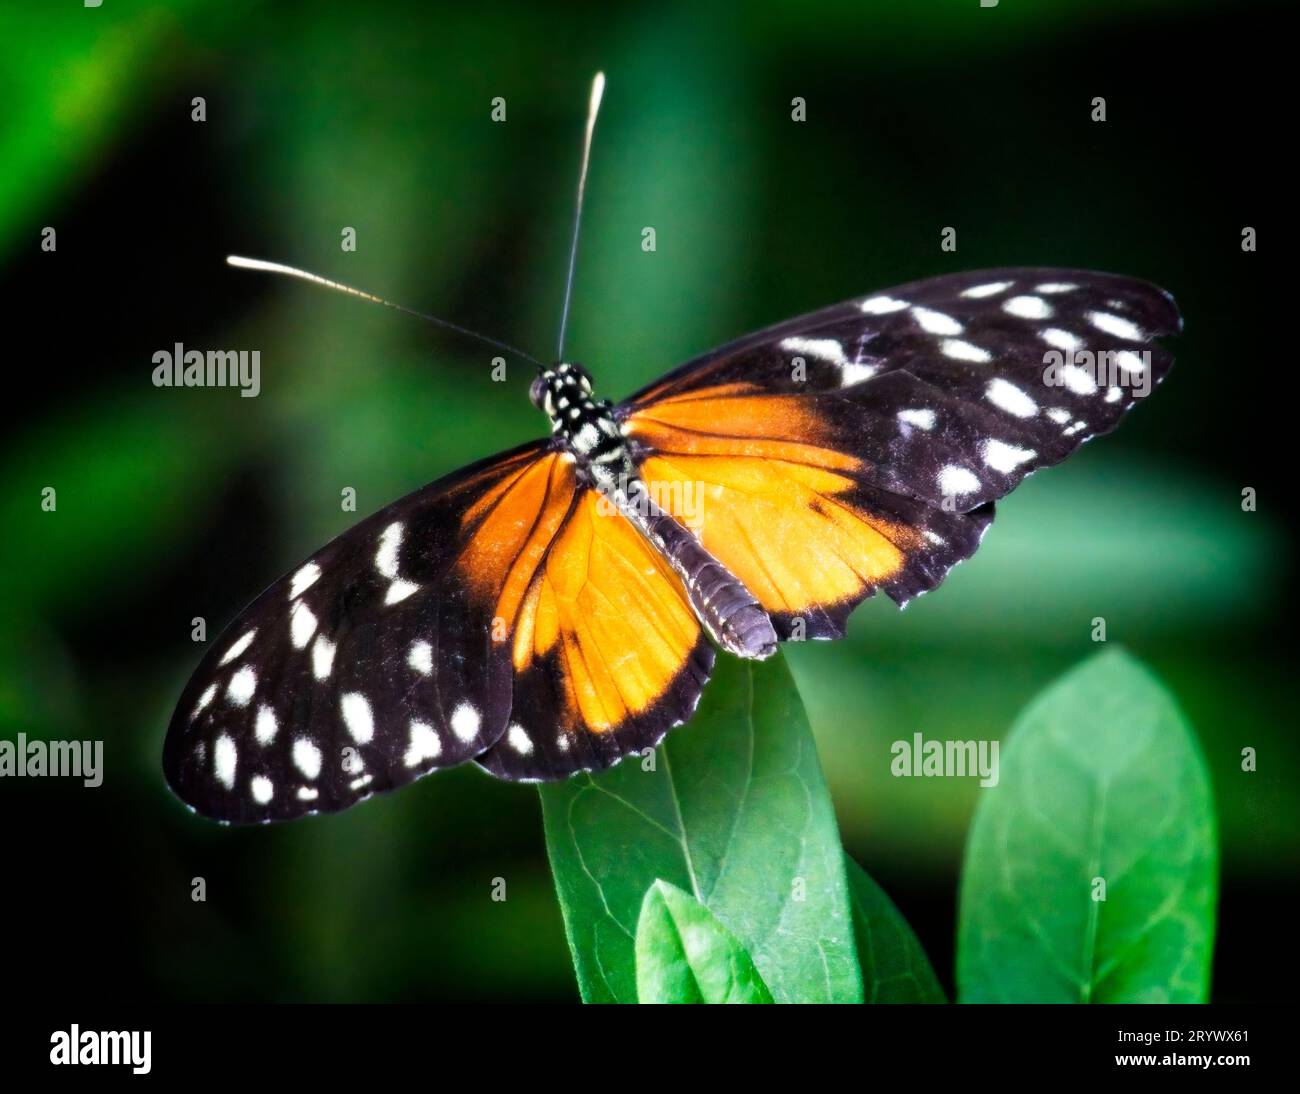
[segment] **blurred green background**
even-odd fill
[[[759,326],[857,294],[943,271],[1003,264],[1063,264],[1145,276],[1175,292],[1188,322],[1171,379],[1119,429],[1008,498],[978,556],[906,613],[873,601],[855,615],[848,641],[791,649],[849,850],[894,896],[950,989],[958,866],[976,782],[891,778],[889,744],[900,737],[997,737],[1041,686],[1092,650],[1092,618],[1159,672],[1180,698],[1207,752],[1220,816],[1224,871],[1214,998],[1245,1001],[1293,996],[1300,805],[1294,693],[1294,554],[1287,524],[1294,416],[1275,386],[1295,365],[1274,347],[1290,284],[1277,276],[1281,76],[1290,66],[1270,8],[1228,3],[862,3],[511,6],[214,2],[29,5],[6,1],[0,47],[0,259],[14,384],[0,462],[0,731],[106,741],[106,782],[94,791],[70,780],[3,780],[0,813],[8,839],[3,937],[50,938],[28,992],[145,999],[576,999],[533,791],[457,770],[339,816],[263,830],[227,830],[190,816],[166,791],[159,767],[163,728],[201,649],[189,639],[191,617],[206,616],[212,637],[262,587],[360,516],[462,464],[542,432],[519,362],[504,385],[489,382],[490,354],[379,308],[222,265],[230,251],[306,266],[552,356],[588,80],[601,67],[610,79],[595,149],[568,346],[616,399],[686,357]],[[262,351],[262,394],[153,388],[151,354],[174,344]],[[1259,229],[1260,253],[1240,251],[1244,225]],[[358,515],[339,511],[342,487],[357,489]],[[957,253],[939,251],[942,227],[957,227]],[[59,510],[40,512],[40,488],[53,485]],[[1244,746],[1258,749],[1259,771],[1239,770]],[[193,876],[207,878],[208,902],[190,901]],[[39,250],[44,225],[58,229],[56,253]],[[1095,95],[1106,96],[1109,121],[1089,120]],[[794,95],[808,100],[806,123],[789,120]],[[507,122],[489,120],[492,97],[506,97]],[[357,229],[357,252],[340,251],[342,227]],[[509,900],[488,899],[494,877],[507,878]],[[207,122],[191,122],[192,97],[206,98]],[[1258,490],[1259,511],[1242,513],[1245,486]],[[657,252],[640,250],[645,225],[657,229]]]

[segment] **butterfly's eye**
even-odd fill
[[[543,402],[548,389],[548,385],[544,376],[538,375],[531,383],[529,391],[529,397],[534,407],[540,410],[544,409]]]

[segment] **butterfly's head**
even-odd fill
[[[592,389],[591,376],[582,365],[570,362],[561,362],[547,368],[541,369],[531,385],[529,395],[534,406],[555,418],[557,409],[562,409],[570,405],[576,405],[589,400]]]

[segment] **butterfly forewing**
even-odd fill
[[[235,823],[288,819],[308,813],[336,811],[434,770],[462,762],[489,747],[506,728],[512,681],[507,645],[495,612],[514,563],[512,530],[536,517],[547,487],[563,493],[564,477],[551,475],[559,456],[532,443],[428,486],[356,525],[269,588],[217,639],[184,692],[170,725],[164,752],[165,773],[176,793],[200,813]]]
[[[666,399],[736,384],[756,385],[767,393],[837,391],[888,372],[906,370],[962,395],[984,400],[989,379],[997,377],[1036,386],[1042,383],[1048,352],[1152,350],[1157,383],[1173,360],[1151,340],[1181,331],[1181,320],[1170,294],[1150,283],[1118,275],[1056,268],[998,268],[929,278],[840,303],[754,332],[685,363],[630,396],[622,405],[626,412]],[[1117,420],[1120,412],[1102,412],[1097,421]],[[1092,395],[1069,386],[1070,373],[1064,385],[1071,394]],[[1150,390],[1130,382],[1132,392]]]

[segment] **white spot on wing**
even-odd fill
[[[1067,364],[1061,368],[1061,375],[1067,388],[1074,393],[1082,395],[1089,395],[1097,392],[1097,385],[1092,375],[1086,370],[1074,364]]]
[[[1073,334],[1059,328],[1048,328],[1039,333],[1043,340],[1054,347],[1066,351],[1073,351],[1081,345],[1081,340]]]
[[[461,702],[455,709],[450,720],[450,726],[455,735],[463,741],[468,742],[474,740],[478,733],[480,726],[480,715],[474,706],[468,702]]]
[[[969,287],[961,293],[961,297],[979,299],[995,295],[1004,291],[1012,285],[1013,281],[997,281]]]
[[[1033,287],[1036,292],[1047,294],[1058,294],[1071,292],[1076,290],[1078,286],[1072,283],[1054,282],[1046,282]]]
[[[441,752],[441,741],[431,724],[413,719],[410,724],[409,746],[404,756],[404,762],[409,767],[415,767],[430,759],[435,759]]]
[[[265,805],[272,799],[274,792],[274,785],[270,779],[263,775],[257,775],[252,778],[250,785],[252,796],[257,803]]]
[[[871,315],[881,315],[893,313],[909,307],[906,302],[886,296],[874,296],[861,302],[860,309],[863,313]]]
[[[225,665],[241,655],[251,644],[256,633],[255,628],[247,632],[231,645],[221,660],[219,665]]]
[[[1130,350],[1121,350],[1115,354],[1114,359],[1117,366],[1125,372],[1139,374],[1145,370],[1146,364],[1141,355]]]
[[[992,355],[984,349],[964,340],[950,338],[942,340],[941,351],[947,356],[954,359],[970,361],[978,363],[985,363],[991,360]]]
[[[1047,417],[1053,422],[1057,424],[1065,424],[1069,422],[1071,418],[1071,414],[1069,410],[1061,407],[1051,407],[1046,412]]]
[[[235,743],[229,735],[223,734],[215,741],[214,758],[214,769],[216,777],[228,790],[233,789],[237,766],[238,755]]]
[[[871,378],[878,371],[875,365],[848,362],[841,366],[841,387],[848,387]]]
[[[403,525],[399,520],[387,525],[381,535],[375,557],[375,566],[382,575],[394,580],[398,573],[398,554],[403,534]]]
[[[191,718],[195,718],[203,709],[209,705],[215,696],[217,689],[217,684],[214,682],[208,686],[200,696],[192,713]]]
[[[303,601],[298,601],[292,607],[290,619],[291,639],[295,648],[303,650],[315,632],[318,621],[314,614]]]
[[[308,562],[293,575],[289,595],[291,600],[297,597],[318,580],[321,573],[320,567],[314,562]]]
[[[878,371],[875,365],[858,363],[847,356],[841,343],[833,338],[815,338],[791,337],[781,341],[781,347],[795,353],[812,356],[839,367],[841,374],[841,387],[847,387],[870,378]]]
[[[1109,313],[1097,311],[1087,313],[1087,320],[1097,329],[1107,334],[1130,341],[1143,341],[1145,336],[1142,330],[1128,319]]]
[[[292,752],[293,761],[295,765],[307,779],[314,780],[319,776],[322,762],[321,752],[313,742],[305,738],[297,738],[294,742]]]
[[[1116,385],[1109,388],[1105,397],[1105,403],[1112,404],[1119,401],[1122,397],[1122,389]]]
[[[1007,313],[1019,318],[1036,320],[1049,318],[1053,313],[1051,306],[1044,300],[1039,297],[1027,295],[1023,295],[1010,298],[1002,304],[1002,309]]]
[[[518,724],[512,724],[509,728],[507,735],[508,744],[520,755],[529,755],[533,750],[533,742],[522,726]]]
[[[916,306],[911,309],[913,317],[921,328],[928,333],[939,335],[958,335],[962,333],[963,327],[958,321],[943,313],[920,306]]]
[[[385,605],[391,605],[397,603],[418,591],[420,585],[401,579],[396,579],[390,585],[385,596]]]
[[[315,788],[307,787],[300,787],[297,792],[297,796],[300,800],[307,801],[314,801],[318,796],[318,792]]]
[[[421,640],[413,643],[408,652],[407,663],[415,671],[428,676],[432,670],[432,646],[426,641]]]
[[[819,339],[798,337],[790,337],[781,341],[781,347],[794,352],[813,356],[839,366],[844,365],[847,361],[842,345],[838,340],[830,338]]]
[[[983,445],[983,456],[985,464],[1001,473],[1010,473],[1021,464],[1034,458],[1037,451],[1016,446],[991,438]]]
[[[316,638],[312,648],[313,672],[317,679],[323,680],[328,678],[331,672],[336,649],[335,645],[322,635]]]
[[[896,416],[899,421],[925,431],[931,430],[936,422],[936,416],[934,410],[927,408],[910,408],[899,411]]]
[[[996,378],[987,384],[986,393],[987,399],[1000,409],[1017,417],[1024,418],[1034,417],[1038,409],[1036,402],[1019,387],[1001,378]]]
[[[227,695],[231,702],[240,707],[246,706],[254,694],[256,687],[256,674],[250,666],[244,666],[234,673],[227,686]]]
[[[979,489],[980,483],[977,477],[968,469],[959,465],[947,465],[939,472],[938,483],[941,494],[948,496],[954,496],[971,493]]]
[[[374,732],[373,714],[368,700],[360,692],[347,692],[342,695],[340,702],[341,714],[347,729],[354,740],[363,745],[372,739]]]
[[[255,737],[259,744],[266,745],[273,741],[278,729],[277,719],[273,711],[266,704],[259,707],[255,725]]]

